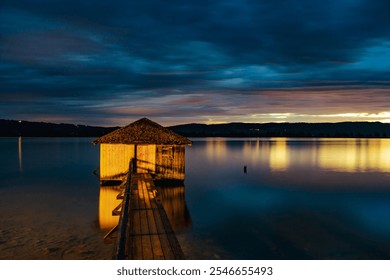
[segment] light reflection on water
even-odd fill
[[[390,167],[390,139],[295,139],[281,138],[259,139],[207,139],[194,139],[193,147],[187,148],[186,159],[186,201],[193,220],[192,230],[181,236],[188,252],[195,258],[276,259],[388,259],[390,255]],[[201,249],[188,245],[192,242],[205,245]],[[247,166],[247,173],[244,172],[243,166]]]
[[[21,173],[23,172],[23,168],[22,153],[22,138],[20,135],[18,138],[18,154],[19,168],[19,172]]]
[[[107,234],[111,229],[118,225],[119,219],[119,215],[115,215],[111,212],[122,202],[117,197],[121,190],[118,186],[100,186],[99,197],[99,226],[102,231],[103,235]]]
[[[192,146],[186,148],[186,177],[184,186],[170,186],[160,189],[163,203],[175,229],[187,258],[207,259],[390,259],[390,156],[390,139],[296,139],[280,138],[258,139],[233,139],[213,138],[209,139],[195,139]],[[92,174],[99,161],[98,147],[91,144],[92,139],[62,138],[0,138],[4,166],[0,170],[0,259],[14,258],[19,259],[110,259],[112,255],[112,244],[105,244],[102,237],[117,222],[117,217],[112,216],[112,209],[117,206],[116,196],[119,191],[114,188],[100,188],[99,182]]]
[[[2,166],[0,170],[0,259],[111,259],[113,249],[105,244],[99,230],[97,209],[98,211],[99,182],[92,173],[98,163],[99,157],[98,148],[91,144],[92,139],[84,138],[0,138],[0,153],[2,157]]]
[[[243,141],[243,154],[254,163],[260,160],[274,171],[284,171],[290,167],[293,168],[298,164],[301,166],[305,165],[309,167],[313,167],[340,172],[371,172],[375,171],[382,172],[390,172],[390,141],[387,139],[320,139],[316,140],[300,139],[272,138],[266,141],[262,140]],[[226,145],[226,143],[218,145]]]

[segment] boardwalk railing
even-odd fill
[[[126,239],[128,235],[127,234],[127,224],[129,212],[130,202],[130,195],[131,191],[130,188],[132,175],[134,171],[135,165],[135,160],[136,159],[132,158],[129,163],[129,170],[126,182],[124,195],[122,204],[122,208],[118,228],[119,229],[118,234],[118,245],[116,255],[116,259],[121,260],[125,259],[126,255]]]

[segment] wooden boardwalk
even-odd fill
[[[125,192],[119,226],[119,238],[117,254],[117,259],[142,259],[146,260],[159,259],[184,259],[183,253],[164,209],[162,205],[150,174],[144,174],[132,173]]]

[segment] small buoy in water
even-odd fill
[[[245,164],[244,168],[244,172],[246,175],[247,171],[247,166]]]

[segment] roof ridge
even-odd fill
[[[94,144],[100,143],[123,144],[170,144],[187,145],[191,145],[191,141],[185,137],[178,134],[145,117],[118,129],[99,138],[93,141]]]

